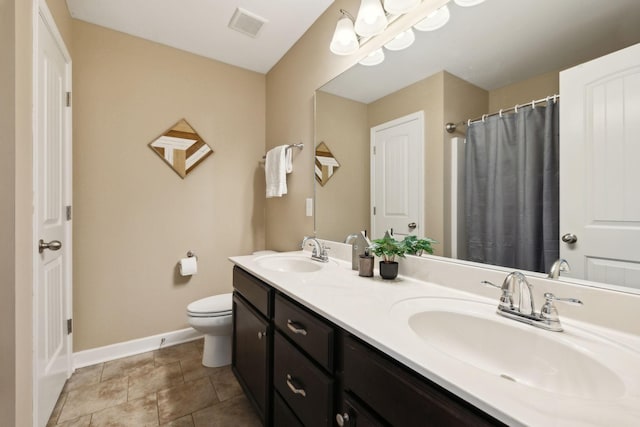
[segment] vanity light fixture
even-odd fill
[[[359,64],[366,66],[374,66],[379,64],[383,62],[385,58],[384,52],[382,48],[379,48],[370,53],[369,55],[360,61],[359,60]]]
[[[332,40],[330,44],[330,51],[337,55],[350,55],[356,52],[360,47],[358,38],[354,30],[353,18],[349,13],[342,9],[339,10],[342,15],[337,24]]]
[[[434,31],[438,29],[443,27],[449,21],[450,17],[450,12],[448,7],[449,6],[445,5],[430,14],[423,20],[414,25],[414,29],[421,31]]]
[[[397,51],[405,49],[412,45],[415,40],[415,35],[412,29],[411,28],[399,34],[393,39],[389,42],[383,46],[388,49],[393,51]]]
[[[355,32],[362,37],[370,37],[382,33],[388,24],[387,17],[379,0],[362,0],[355,22]]]
[[[384,9],[389,13],[393,15],[399,15],[404,14],[408,12],[416,7],[420,4],[421,0],[384,0]]]
[[[465,7],[470,7],[475,6],[484,2],[486,0],[454,0],[454,1],[458,6]]]

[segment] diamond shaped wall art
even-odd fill
[[[335,158],[325,143],[321,142],[316,148],[315,153],[315,176],[317,181],[323,186],[324,186],[337,170],[340,166],[339,162]]]
[[[210,147],[184,119],[182,119],[156,139],[148,145],[155,152],[183,179],[198,165],[214,152]]]

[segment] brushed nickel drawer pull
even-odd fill
[[[262,338],[267,336],[267,332],[266,331],[264,332],[260,331],[257,333],[258,339],[262,339]]]
[[[292,321],[289,318],[287,321],[287,326],[289,330],[296,334],[300,334],[304,336],[308,335],[307,334],[307,331],[297,323]]]
[[[292,392],[297,395],[301,395],[302,397],[306,397],[306,393],[304,389],[296,387],[293,383],[293,380],[290,374],[286,374],[286,381],[287,385]]]

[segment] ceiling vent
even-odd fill
[[[264,25],[268,22],[267,20],[242,8],[237,8],[232,17],[229,23],[230,28],[249,36],[256,38],[259,34]]]

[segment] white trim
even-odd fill
[[[162,347],[174,345],[195,340],[201,338],[203,335],[192,328],[184,329],[137,339],[105,346],[73,353],[73,363],[74,369],[80,368],[124,357],[159,349],[162,339],[165,339]]]

